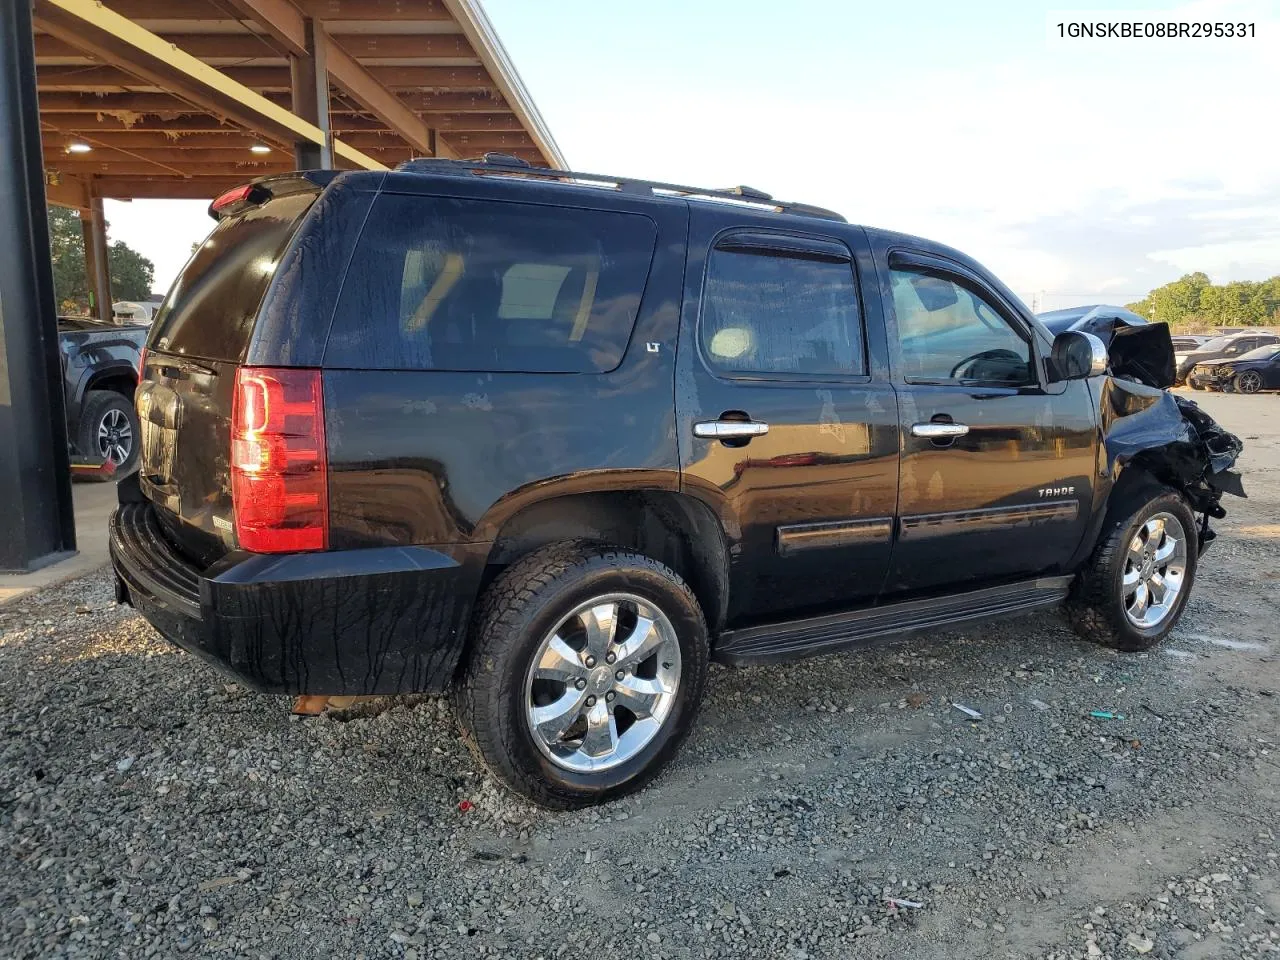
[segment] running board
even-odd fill
[[[883,605],[856,611],[722,632],[714,649],[713,658],[719,662],[736,666],[777,662],[858,647],[884,638],[1002,618],[1058,606],[1067,595],[1073,576],[1057,576],[1038,579],[955,594]]]

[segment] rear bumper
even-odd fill
[[[465,640],[465,630],[481,567],[449,552],[422,547],[390,547],[316,553],[269,555],[233,553],[204,571],[195,567],[169,544],[151,503],[123,503],[112,516],[109,531],[109,548],[120,594],[173,643],[206,659],[254,690],[293,695],[362,695],[444,691],[450,682]]]

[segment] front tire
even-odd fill
[[[1165,638],[1180,619],[1194,582],[1198,557],[1198,538],[1194,515],[1184,496],[1162,485],[1152,484],[1135,493],[1105,524],[1097,547],[1087,566],[1077,575],[1067,602],[1067,612],[1077,633],[1087,640],[1122,651],[1139,651],[1151,648]]]
[[[1247,371],[1238,375],[1235,379],[1234,383],[1235,391],[1242,394],[1251,394],[1259,392],[1262,386],[1262,380],[1260,374],[1255,371]]]
[[[562,809],[596,804],[639,789],[664,767],[689,732],[704,689],[710,647],[702,611],[689,588],[675,572],[649,557],[615,546],[573,541],[543,547],[512,565],[485,591],[473,621],[473,648],[454,693],[456,714],[466,740],[489,771],[514,791],[542,805]]]

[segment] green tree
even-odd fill
[[[88,313],[90,284],[86,271],[82,225],[78,211],[51,205],[48,210],[50,243],[57,308],[61,313]],[[108,247],[108,269],[113,299],[141,300],[149,296],[154,278],[154,264],[121,241],[117,241]]]
[[[1198,314],[1201,294],[1211,284],[1208,276],[1201,271],[1183,276],[1178,280],[1152,291],[1148,296],[1154,313],[1153,319],[1171,324],[1178,324]]]
[[[1280,274],[1264,281],[1234,281],[1224,285],[1213,285],[1204,273],[1196,272],[1153,290],[1143,300],[1127,305],[1129,309],[1147,318],[1167,322],[1175,326],[1209,327],[1266,325],[1280,323]]]
[[[48,209],[48,219],[56,304],[59,312],[79,313],[87,311],[88,291],[81,224],[77,211],[51,205]]]
[[[124,300],[144,300],[150,295],[152,283],[154,279],[154,265],[151,261],[129,247],[122,241],[116,241],[110,245],[108,258],[111,289],[113,298]]]

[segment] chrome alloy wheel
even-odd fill
[[[598,596],[576,607],[547,634],[533,656],[524,684],[526,719],[535,744],[556,766],[586,774],[611,768],[632,759],[653,740],[674,707],[681,677],[681,652],[676,632],[667,616],[653,604],[637,596],[621,593]]]
[[[1122,581],[1123,603],[1127,617],[1134,626],[1144,629],[1157,627],[1171,614],[1184,587],[1187,561],[1188,537],[1179,518],[1162,511],[1148,519],[1131,541],[1127,552]]]
[[[1237,377],[1235,385],[1238,392],[1246,394],[1256,393],[1260,390],[1262,383],[1261,376],[1255,371],[1246,371]]]
[[[100,421],[97,431],[97,445],[99,455],[105,460],[111,460],[118,466],[126,463],[132,451],[134,440],[128,416],[120,409],[108,409]]]

